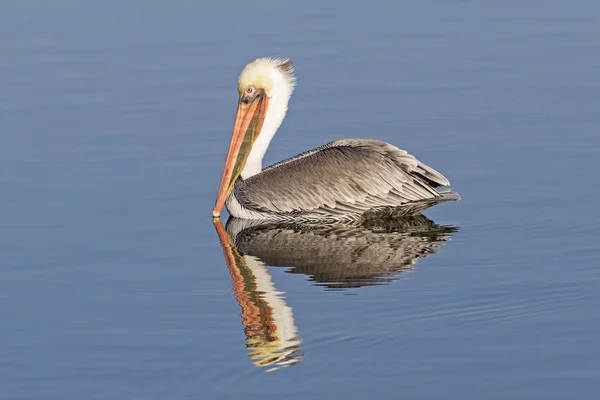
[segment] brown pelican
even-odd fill
[[[436,190],[442,186],[448,186],[449,182],[442,174],[417,160],[405,151],[385,142],[365,139],[347,139],[337,140],[266,168],[262,171],[262,159],[273,137],[284,119],[296,81],[293,64],[290,59],[260,58],[245,66],[238,80],[239,101],[232,135],[213,215],[217,219],[224,204],[232,216],[245,219],[311,221],[351,221],[417,215],[427,208],[441,202],[459,199],[458,193],[448,190]]]

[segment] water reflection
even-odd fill
[[[286,303],[282,292],[277,291],[272,281],[270,273],[264,263],[254,256],[240,252],[219,221],[215,224],[232,280],[232,289],[242,309],[241,317],[246,337],[246,347],[250,359],[259,367],[268,367],[269,372],[285,366],[295,365],[302,357],[300,350],[301,341],[298,336],[292,310]]]
[[[411,270],[419,259],[437,252],[458,228],[438,225],[423,215],[414,218],[359,226],[330,226],[279,224],[229,218],[225,229],[219,220],[215,224],[232,279],[232,289],[242,309],[242,318],[246,336],[246,347],[255,365],[273,370],[298,363],[302,356],[300,349],[301,340],[298,336],[292,309],[285,302],[284,294],[275,288],[266,265],[290,267],[290,273],[307,274],[316,285],[322,285],[332,289],[340,289],[388,283],[397,278],[400,273]]]
[[[308,275],[315,284],[325,286],[332,289],[339,289],[386,283],[398,278],[399,273],[412,269],[419,259],[438,251],[458,228],[438,225],[424,216],[378,223],[374,222],[369,225],[343,226],[296,225],[268,224],[247,220],[231,219],[227,222],[227,232],[240,253],[258,258],[266,265],[287,267],[291,268],[289,272]]]

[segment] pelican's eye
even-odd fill
[[[247,87],[245,91],[246,91],[247,94],[252,94],[254,90],[254,88],[250,86],[248,87]]]

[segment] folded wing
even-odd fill
[[[454,200],[458,198],[457,194],[448,190],[438,191],[436,187],[449,185],[449,181],[440,173],[421,163],[405,151],[381,141],[360,139],[345,139],[332,142],[326,145],[273,165],[246,180],[240,181],[235,188],[235,196],[244,207],[257,211],[282,214],[307,213],[334,215],[362,214],[367,210],[386,208],[395,208],[419,203],[432,205],[447,200]]]

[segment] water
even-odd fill
[[[0,374],[1,399],[45,399],[332,398],[398,398],[595,398],[600,388],[599,252],[600,212],[596,205],[600,115],[600,6],[593,0],[375,2],[353,5],[341,2],[245,2],[230,6],[198,2],[31,0],[0,4]],[[464,200],[430,209],[424,226],[386,232],[306,232],[290,229],[226,227],[242,234],[234,244],[224,227],[217,232],[210,218],[232,124],[236,98],[235,81],[245,62],[272,53],[294,58],[299,79],[287,119],[265,158],[268,164],[341,137],[374,137],[403,147],[450,178]],[[392,252],[388,264],[367,252],[373,242],[389,251],[391,239],[403,253]]]

